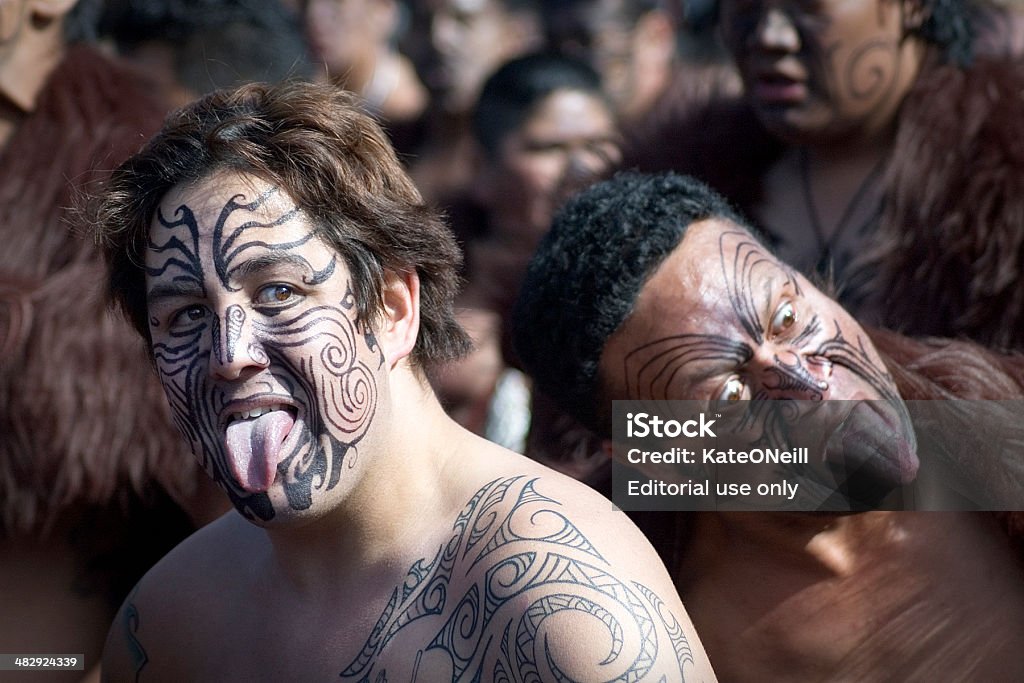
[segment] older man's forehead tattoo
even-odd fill
[[[757,289],[755,285],[756,279],[763,269],[775,271],[784,277],[784,283],[793,287],[797,295],[802,294],[794,271],[784,266],[774,258],[765,252],[763,247],[745,231],[732,230],[723,232],[719,238],[719,250],[721,267],[726,280],[730,304],[744,330],[757,345],[763,343],[765,330],[762,321],[763,307],[759,307],[755,295]],[[731,254],[725,245],[726,239],[735,239],[739,242]]]
[[[237,280],[281,262],[300,269],[304,285],[320,285],[345,274],[336,268],[337,256],[324,248],[326,265],[318,269],[299,250],[316,238],[310,229],[299,237],[274,240],[283,226],[301,216],[294,207],[267,218],[269,200],[278,190],[271,188],[247,203],[243,194],[235,194],[220,208],[211,232],[212,254],[207,264],[200,249],[200,224],[189,201],[181,203],[169,218],[159,211],[149,236],[149,252],[164,259],[146,269],[149,280],[157,280],[149,294],[170,295],[179,288],[202,300],[202,314],[193,319],[177,316],[175,325],[154,339],[153,353],[176,423],[206,471],[223,487],[237,509],[250,519],[269,520],[275,515],[267,493],[247,493],[234,482],[224,441],[227,398],[207,370],[209,356],[222,364],[235,362],[243,353],[254,363],[267,367],[266,377],[250,385],[249,400],[281,400],[305,426],[275,467],[290,506],[298,511],[311,507],[313,491],[333,489],[340,481],[346,454],[357,445],[376,411],[378,390],[374,374],[357,353],[361,343],[383,363],[382,352],[369,332],[360,332],[354,321],[355,302],[350,283],[344,284],[345,296],[332,304],[296,309],[289,303],[251,317],[239,304],[228,305],[223,312],[209,310],[208,277],[215,274],[218,285],[230,293],[241,290]]]
[[[624,356],[623,365],[627,398],[665,400],[674,398],[672,389],[681,374],[690,389],[706,378],[694,372],[692,364],[703,362],[711,363],[713,368],[707,375],[718,374],[722,365],[733,367],[746,363],[753,355],[750,345],[718,335],[684,334],[655,340],[634,349]]]
[[[888,374],[872,351],[864,333],[824,305],[797,328],[794,303],[803,298],[802,312],[818,300],[803,293],[799,277],[769,254],[745,232],[715,232],[715,241],[694,241],[691,251],[667,267],[681,268],[685,274],[703,265],[696,258],[715,243],[719,252],[710,261],[710,268],[720,267],[722,277],[705,277],[680,299],[667,298],[681,306],[696,305],[696,312],[678,311],[689,332],[655,338],[628,349],[622,359],[624,395],[613,397],[635,400],[721,400],[739,395],[726,390],[734,379],[746,400],[732,408],[718,402],[715,407],[727,416],[728,428],[718,435],[744,446],[787,447],[813,437],[829,457],[822,466],[785,466],[772,475],[799,474],[802,483],[800,498],[790,502],[794,509],[807,509],[831,500],[837,485],[845,487],[860,505],[890,492],[893,480],[883,478],[887,471],[868,443],[862,448],[847,447],[840,424],[853,429],[867,418],[844,422],[856,400],[814,404],[827,396],[829,368],[844,367],[860,384],[848,385],[849,377],[831,378],[842,386],[834,397],[852,399],[868,387],[895,408],[885,414],[902,421],[905,411]],[[782,329],[776,319],[784,305],[792,306],[790,323]],[[703,322],[714,316],[712,326],[719,334],[704,333]],[[673,285],[679,278],[654,280],[650,286]],[[665,300],[659,296],[652,300],[661,305],[655,312],[664,317]],[[706,385],[715,380],[719,389],[709,392]]]

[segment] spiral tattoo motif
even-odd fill
[[[852,49],[842,71],[843,79],[840,85],[849,96],[856,100],[871,100],[892,87],[897,80],[899,73],[899,50],[897,45],[885,40],[872,40]]]
[[[400,589],[396,589],[360,653],[340,673],[342,680],[365,681],[386,673],[386,668],[375,668],[392,643],[402,651],[421,653],[442,657],[451,665],[451,681],[574,681],[565,652],[550,649],[551,637],[566,631],[555,624],[564,617],[590,624],[606,635],[609,647],[595,662],[570,662],[577,674],[580,666],[589,666],[587,677],[607,681],[684,680],[684,673],[693,663],[693,654],[680,624],[655,593],[641,584],[622,581],[577,527],[558,508],[559,502],[537,491],[537,480],[514,477],[490,482],[478,491],[457,518],[450,541],[442,545],[433,561],[420,560],[413,565]],[[426,647],[404,640],[413,624],[433,623],[441,619]],[[468,586],[452,604],[451,587],[456,581]]]
[[[226,309],[224,319],[225,317],[226,335],[224,349],[226,362],[230,363],[234,361],[235,349],[241,336],[242,328],[246,318],[245,312],[239,305],[231,305]]]

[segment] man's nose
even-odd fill
[[[268,366],[268,358],[252,332],[252,324],[247,319],[245,309],[237,305],[229,305],[221,315],[215,315],[212,332],[212,345],[209,357],[209,374],[215,379],[232,381],[240,378],[249,370],[258,371]]]
[[[769,51],[795,52],[800,49],[800,37],[797,29],[789,15],[778,6],[768,6],[761,14],[757,25],[750,38],[753,45]]]
[[[790,350],[764,349],[753,358],[751,362],[757,368],[758,380],[758,388],[765,398],[774,399],[808,400],[815,401],[828,398],[829,392],[828,378],[831,374],[831,366],[826,360],[811,356],[806,356]]]

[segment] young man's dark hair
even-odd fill
[[[724,218],[746,226],[745,222],[722,197],[691,177],[670,174],[656,176],[625,172],[616,176],[614,181],[592,186],[571,200],[556,217],[527,272],[514,313],[513,343],[519,357],[539,387],[579,420],[599,433],[607,431],[599,406],[604,405],[598,367],[606,341],[629,314],[641,289],[665,257],[679,245],[691,223],[712,217]]]
[[[199,181],[219,170],[247,172],[280,185],[315,222],[320,237],[343,254],[349,266],[360,324],[372,324],[381,309],[385,272],[417,271],[421,285],[421,329],[412,357],[422,369],[460,356],[468,347],[468,339],[453,318],[451,305],[459,285],[455,267],[462,259],[449,230],[436,212],[426,206],[402,168],[383,131],[369,116],[362,113],[354,96],[337,88],[295,82],[275,85],[251,84],[232,91],[217,91],[172,114],[161,132],[138,154],[115,171],[95,218],[111,264],[110,290],[143,338],[149,341],[143,265],[149,227],[159,202],[174,185]]]

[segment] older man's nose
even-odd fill
[[[756,369],[759,388],[766,398],[777,399],[810,400],[821,400],[828,398],[830,366],[827,362],[818,362],[813,358],[804,356],[792,351],[776,351],[767,349],[755,355],[751,362]]]

